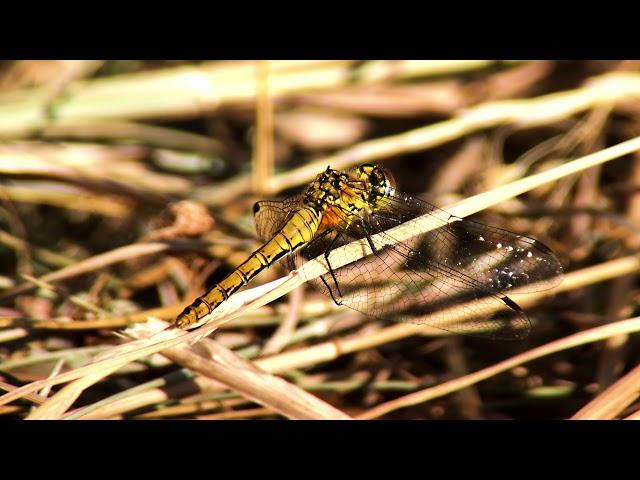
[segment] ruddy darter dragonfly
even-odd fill
[[[225,278],[186,308],[176,319],[177,327],[187,328],[212,311],[258,274],[284,257],[290,270],[300,265],[301,261],[317,258],[325,262],[327,273],[311,281],[337,303],[375,317],[422,323],[453,332],[512,339],[526,336],[531,326],[527,316],[505,293],[515,289],[519,292],[544,290],[556,286],[562,279],[562,267],[551,250],[535,239],[454,216],[426,202],[395,190],[393,178],[382,168],[367,163],[347,173],[329,169],[318,175],[302,194],[283,201],[262,201],[255,204],[254,211],[258,234],[265,243]],[[340,247],[356,240],[370,247],[369,255],[354,262]],[[409,236],[395,237],[399,225],[410,229]],[[429,224],[426,233],[418,221]]]

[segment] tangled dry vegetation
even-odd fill
[[[633,61],[475,61],[245,61],[229,62],[21,61],[0,63],[0,387],[0,415],[8,418],[53,419],[189,418],[212,419],[285,418],[297,419],[586,418],[640,418],[640,318],[636,318],[640,237],[640,63]],[[168,326],[184,307],[258,247],[250,209],[256,200],[294,194],[328,165],[341,170],[366,162],[380,163],[392,171],[400,188],[465,216],[540,239],[558,255],[567,275],[557,289],[517,297],[533,323],[532,334],[518,343],[457,336],[426,326],[368,319],[354,311],[340,307],[276,265],[215,312],[201,328],[187,332]]]

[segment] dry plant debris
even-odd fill
[[[81,418],[322,419],[550,418],[559,419],[640,419],[640,337],[638,271],[640,267],[640,62],[630,61],[261,61],[194,62],[0,61],[0,395],[0,417],[19,419]],[[465,216],[540,239],[555,251],[567,274],[556,290],[516,297],[535,325],[529,338],[516,343],[457,336],[425,326],[370,319],[338,307],[301,280],[323,272],[322,263],[310,261],[297,276],[273,266],[192,332],[177,331],[170,323],[186,304],[229,272],[259,245],[251,216],[254,201],[295,193],[328,165],[342,170],[368,161],[391,170],[400,189]]]

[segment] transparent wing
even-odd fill
[[[516,288],[532,291],[550,288],[559,283],[562,276],[561,264],[549,249],[536,240],[472,221],[454,217],[428,203],[405,194],[395,193],[387,198],[381,210],[367,217],[363,216],[348,226],[337,226],[331,234],[311,243],[302,254],[307,260],[322,255],[330,245],[332,250],[352,241],[378,234],[384,245],[376,253],[338,269],[313,283],[341,303],[366,314],[425,324],[458,333],[505,338],[521,338],[528,333],[530,323],[523,311],[504,294]],[[423,223],[435,228],[425,234],[417,224],[414,233],[408,240],[398,241],[388,230],[424,215],[428,215]],[[507,309],[507,316],[496,313]]]
[[[363,219],[377,231],[387,230],[391,226],[428,214],[425,224],[432,224],[438,228],[417,236],[419,245],[419,253],[415,254],[417,263],[428,260],[463,273],[472,278],[494,293],[504,293],[516,289],[523,293],[545,290],[555,287],[561,282],[563,270],[559,261],[550,249],[535,239],[466,219],[459,218],[426,202],[406,194],[395,192],[387,198],[382,211],[373,215],[371,219]]]
[[[281,227],[282,228],[293,212],[301,207],[304,196],[302,194],[283,200],[276,200],[260,201],[255,204],[253,208],[256,227],[259,238],[265,242],[269,241]]]

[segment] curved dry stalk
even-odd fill
[[[240,358],[234,353],[219,344],[208,339],[204,339],[198,346],[204,346],[208,350],[206,355],[199,355],[193,348],[183,345],[163,352],[168,358],[181,365],[223,384],[240,394],[244,397],[267,407],[291,419],[351,419],[346,414],[302,389],[280,378],[260,370],[255,364]]]
[[[37,176],[50,181],[81,185],[86,189],[130,195],[135,198],[144,198],[149,201],[164,202],[173,194],[188,194],[191,190],[191,183],[188,179],[152,170],[142,160],[147,155],[148,149],[140,145],[105,146],[92,143],[75,144],[49,143],[34,141],[23,141],[8,143],[0,143],[0,174],[12,177]]]
[[[586,344],[604,340],[616,335],[640,332],[640,317],[616,322],[577,333],[533,349],[491,366],[473,373],[399,398],[379,405],[359,415],[357,419],[374,419],[396,410],[419,404],[458,391],[525,363],[554,353]]]
[[[459,73],[484,68],[496,63],[495,61],[479,60],[397,60],[392,61],[382,60],[366,62],[358,71],[358,78],[366,83],[387,80],[397,78],[408,79],[412,78],[451,74]],[[511,64],[521,63],[521,61],[506,61]]]
[[[110,419],[114,417],[118,417],[127,412],[141,408],[166,402],[172,399],[203,391],[209,388],[208,384],[213,382],[201,375],[196,376],[192,378],[187,375],[181,375],[181,379],[176,377],[186,370],[180,370],[119,392],[111,396],[102,399],[92,404],[74,409],[66,413],[63,418],[71,420],[80,419]]]
[[[196,346],[183,344],[163,350],[163,354],[176,363],[213,380],[223,388],[228,387],[238,392],[246,398],[265,406],[289,419],[350,419],[344,413],[287,381],[262,371],[250,362],[241,358],[231,351],[218,343],[208,339],[204,340]],[[60,418],[72,402],[77,393],[96,381],[92,375],[87,375],[67,386],[48,401],[34,411],[27,419],[45,419]],[[150,333],[138,328],[137,334],[145,335]],[[75,418],[83,418],[76,415]]]

